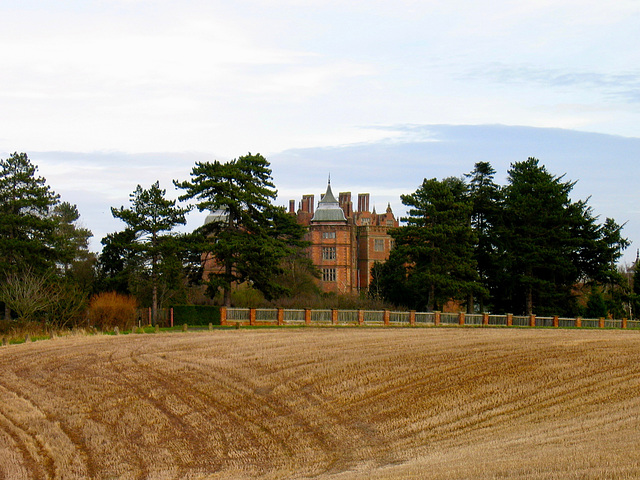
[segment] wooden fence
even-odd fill
[[[261,326],[292,325],[304,325],[329,326],[333,325],[350,326],[420,326],[463,325],[521,327],[533,327],[618,328],[622,329],[640,328],[640,320],[616,319],[594,319],[550,317],[526,316],[482,314],[448,313],[438,312],[394,311],[387,310],[375,311],[370,310],[306,309],[283,309],[279,308],[265,309],[220,307],[221,325]]]

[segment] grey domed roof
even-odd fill
[[[333,194],[329,183],[325,194],[320,201],[311,222],[346,222],[347,220],[341,207]]]
[[[228,222],[229,214],[227,208],[221,208],[211,212],[206,218],[204,222],[205,225],[211,223],[223,223],[223,224]]]

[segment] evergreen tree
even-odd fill
[[[471,225],[476,235],[477,241],[474,251],[474,255],[477,265],[479,279],[484,288],[489,292],[490,280],[495,274],[496,265],[494,233],[495,226],[498,222],[502,206],[501,187],[494,182],[495,171],[489,162],[477,162],[473,171],[465,176],[469,181],[468,187],[470,200],[472,204]],[[485,297],[480,297],[480,311],[485,311]]]
[[[601,283],[617,277],[615,263],[628,243],[621,235],[621,227],[609,218],[603,225],[599,225],[586,201],[571,202],[570,194],[575,184],[553,175],[533,157],[526,161],[513,163],[508,173],[508,185],[503,189],[504,201],[499,223],[495,229],[497,268],[492,284],[492,293],[494,304],[504,311],[544,314],[558,314],[573,315],[578,311],[574,289],[579,282]]]
[[[575,183],[562,181],[562,177],[553,176],[533,157],[526,161],[514,163],[508,172],[508,184],[504,189],[504,208],[499,232],[499,251],[501,263],[501,276],[493,293],[498,299],[498,304],[507,310],[532,314],[535,306],[538,314],[557,312],[566,312],[573,307],[566,302],[571,299],[571,289],[579,274],[578,268],[571,260],[577,238],[573,235],[574,213],[580,213],[571,204],[569,195]]]
[[[640,318],[640,251],[639,249],[637,256],[636,262],[634,263],[633,270],[633,274],[631,294],[632,318]]]
[[[597,318],[606,317],[608,312],[607,306],[604,297],[599,289],[594,284],[591,289],[590,293],[588,297],[586,308],[584,315],[588,318]]]
[[[53,210],[53,217],[55,220],[55,225],[54,234],[58,265],[61,272],[64,276],[70,276],[78,273],[82,265],[88,263],[93,263],[96,256],[89,251],[89,240],[92,236],[91,231],[79,225],[80,215],[76,206],[67,202],[63,202],[56,205]]]
[[[275,280],[282,271],[282,260],[292,253],[292,248],[300,245],[305,231],[283,209],[274,207],[271,202],[276,198],[277,190],[272,182],[270,164],[263,156],[249,154],[227,162],[197,162],[192,170],[190,181],[174,182],[177,187],[184,189],[186,193],[180,197],[181,201],[195,199],[197,208],[201,211],[208,210],[215,213],[209,222],[197,229],[202,243],[195,246],[212,258],[214,266],[205,280],[211,297],[221,288],[224,293],[224,305],[230,305],[232,285],[248,281],[268,299],[276,298],[287,290]]]
[[[369,291],[370,295],[375,298],[385,300],[397,306],[402,306],[417,310],[424,310],[429,300],[426,296],[425,286],[420,284],[412,274],[414,265],[406,263],[406,254],[395,247],[390,254],[389,258],[383,262],[375,262],[371,271],[372,279]]]
[[[280,261],[280,268],[273,282],[281,288],[281,295],[288,297],[305,296],[309,297],[320,294],[320,290],[314,279],[321,278],[321,272],[313,264],[306,249],[311,243],[303,240],[306,229],[297,223],[295,216],[291,215],[281,208],[276,208],[273,212],[273,226],[270,230],[270,235],[274,240],[284,242],[289,251]]]
[[[37,167],[33,165],[25,153],[14,153],[8,159],[0,160],[0,281],[4,281],[10,275],[15,275],[28,269],[35,274],[43,272],[55,265],[56,257],[54,233],[56,226],[56,221],[51,214],[52,209],[58,202],[58,196],[48,187],[44,178],[37,176]],[[9,320],[10,316],[9,308],[5,304],[5,320]]]
[[[185,215],[190,209],[176,206],[176,201],[165,199],[166,190],[160,188],[159,182],[155,182],[149,189],[143,189],[139,184],[130,197],[131,208],[111,208],[113,216],[122,220],[127,226],[127,230],[133,237],[133,242],[130,246],[131,250],[139,255],[144,263],[149,265],[152,294],[152,320],[155,325],[157,320],[158,300],[158,274],[159,264],[173,246],[166,238],[175,227],[186,223]]]
[[[139,271],[141,261],[133,248],[137,237],[135,231],[128,229],[124,230],[106,235],[101,241],[103,246],[97,262],[97,278],[96,291],[101,292],[105,292],[114,291],[121,294],[132,294],[131,283],[136,271]]]
[[[409,207],[409,217],[403,219],[409,225],[389,231],[396,242],[389,259],[378,271],[385,298],[395,303],[409,303],[410,307],[433,309],[452,299],[466,301],[471,294],[484,292],[478,281],[476,263],[473,257],[473,249],[476,239],[470,224],[472,205],[467,193],[467,187],[461,179],[451,177],[440,181],[435,179],[425,180],[415,193],[401,196],[403,203]]]

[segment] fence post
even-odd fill
[[[622,329],[626,329],[627,327],[627,318],[623,317],[622,320],[621,327]]]
[[[416,312],[415,310],[411,310],[409,313],[409,322],[411,326],[415,326],[416,324]]]
[[[553,320],[553,326],[554,328],[558,328],[559,326],[559,317],[558,315],[554,315]]]
[[[435,326],[439,326],[441,321],[440,313],[442,312],[438,311],[434,311],[434,324]]]
[[[249,311],[249,322],[251,326],[254,326],[256,322],[256,309],[254,308],[250,308]]]
[[[465,323],[465,313],[463,312],[459,312],[458,319],[459,326],[460,325],[464,325]]]
[[[227,324],[227,307],[225,306],[221,306],[220,309],[220,322],[221,326],[226,326]],[[173,327],[173,309],[172,311],[172,316],[171,323]]]
[[[581,317],[576,317],[575,322],[575,327],[580,328],[582,327],[582,321]]]
[[[360,309],[358,311],[358,324],[360,325],[364,325],[364,311]]]
[[[388,326],[390,323],[390,311],[385,309],[383,314],[384,324],[386,326]]]
[[[599,319],[599,323],[598,324],[599,328],[604,328],[605,324],[605,319],[604,317],[600,317]]]
[[[338,323],[338,310],[336,309],[331,309],[331,321],[333,325],[337,325]]]
[[[305,323],[306,325],[310,325],[311,323],[311,311],[309,308],[305,308]]]
[[[507,313],[506,316],[507,327],[508,326],[510,327],[513,326],[513,315],[512,313]]]
[[[536,316],[533,314],[532,313],[529,317],[529,326],[531,327],[535,327],[536,325]]]
[[[277,322],[279,326],[284,325],[284,312],[283,308],[278,308],[277,313]]]
[[[485,312],[483,314],[482,323],[484,326],[488,326],[489,324],[489,314]]]

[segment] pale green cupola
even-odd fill
[[[329,181],[326,192],[319,203],[311,222],[347,222],[343,209],[339,205],[339,204],[331,190],[330,179]]]

